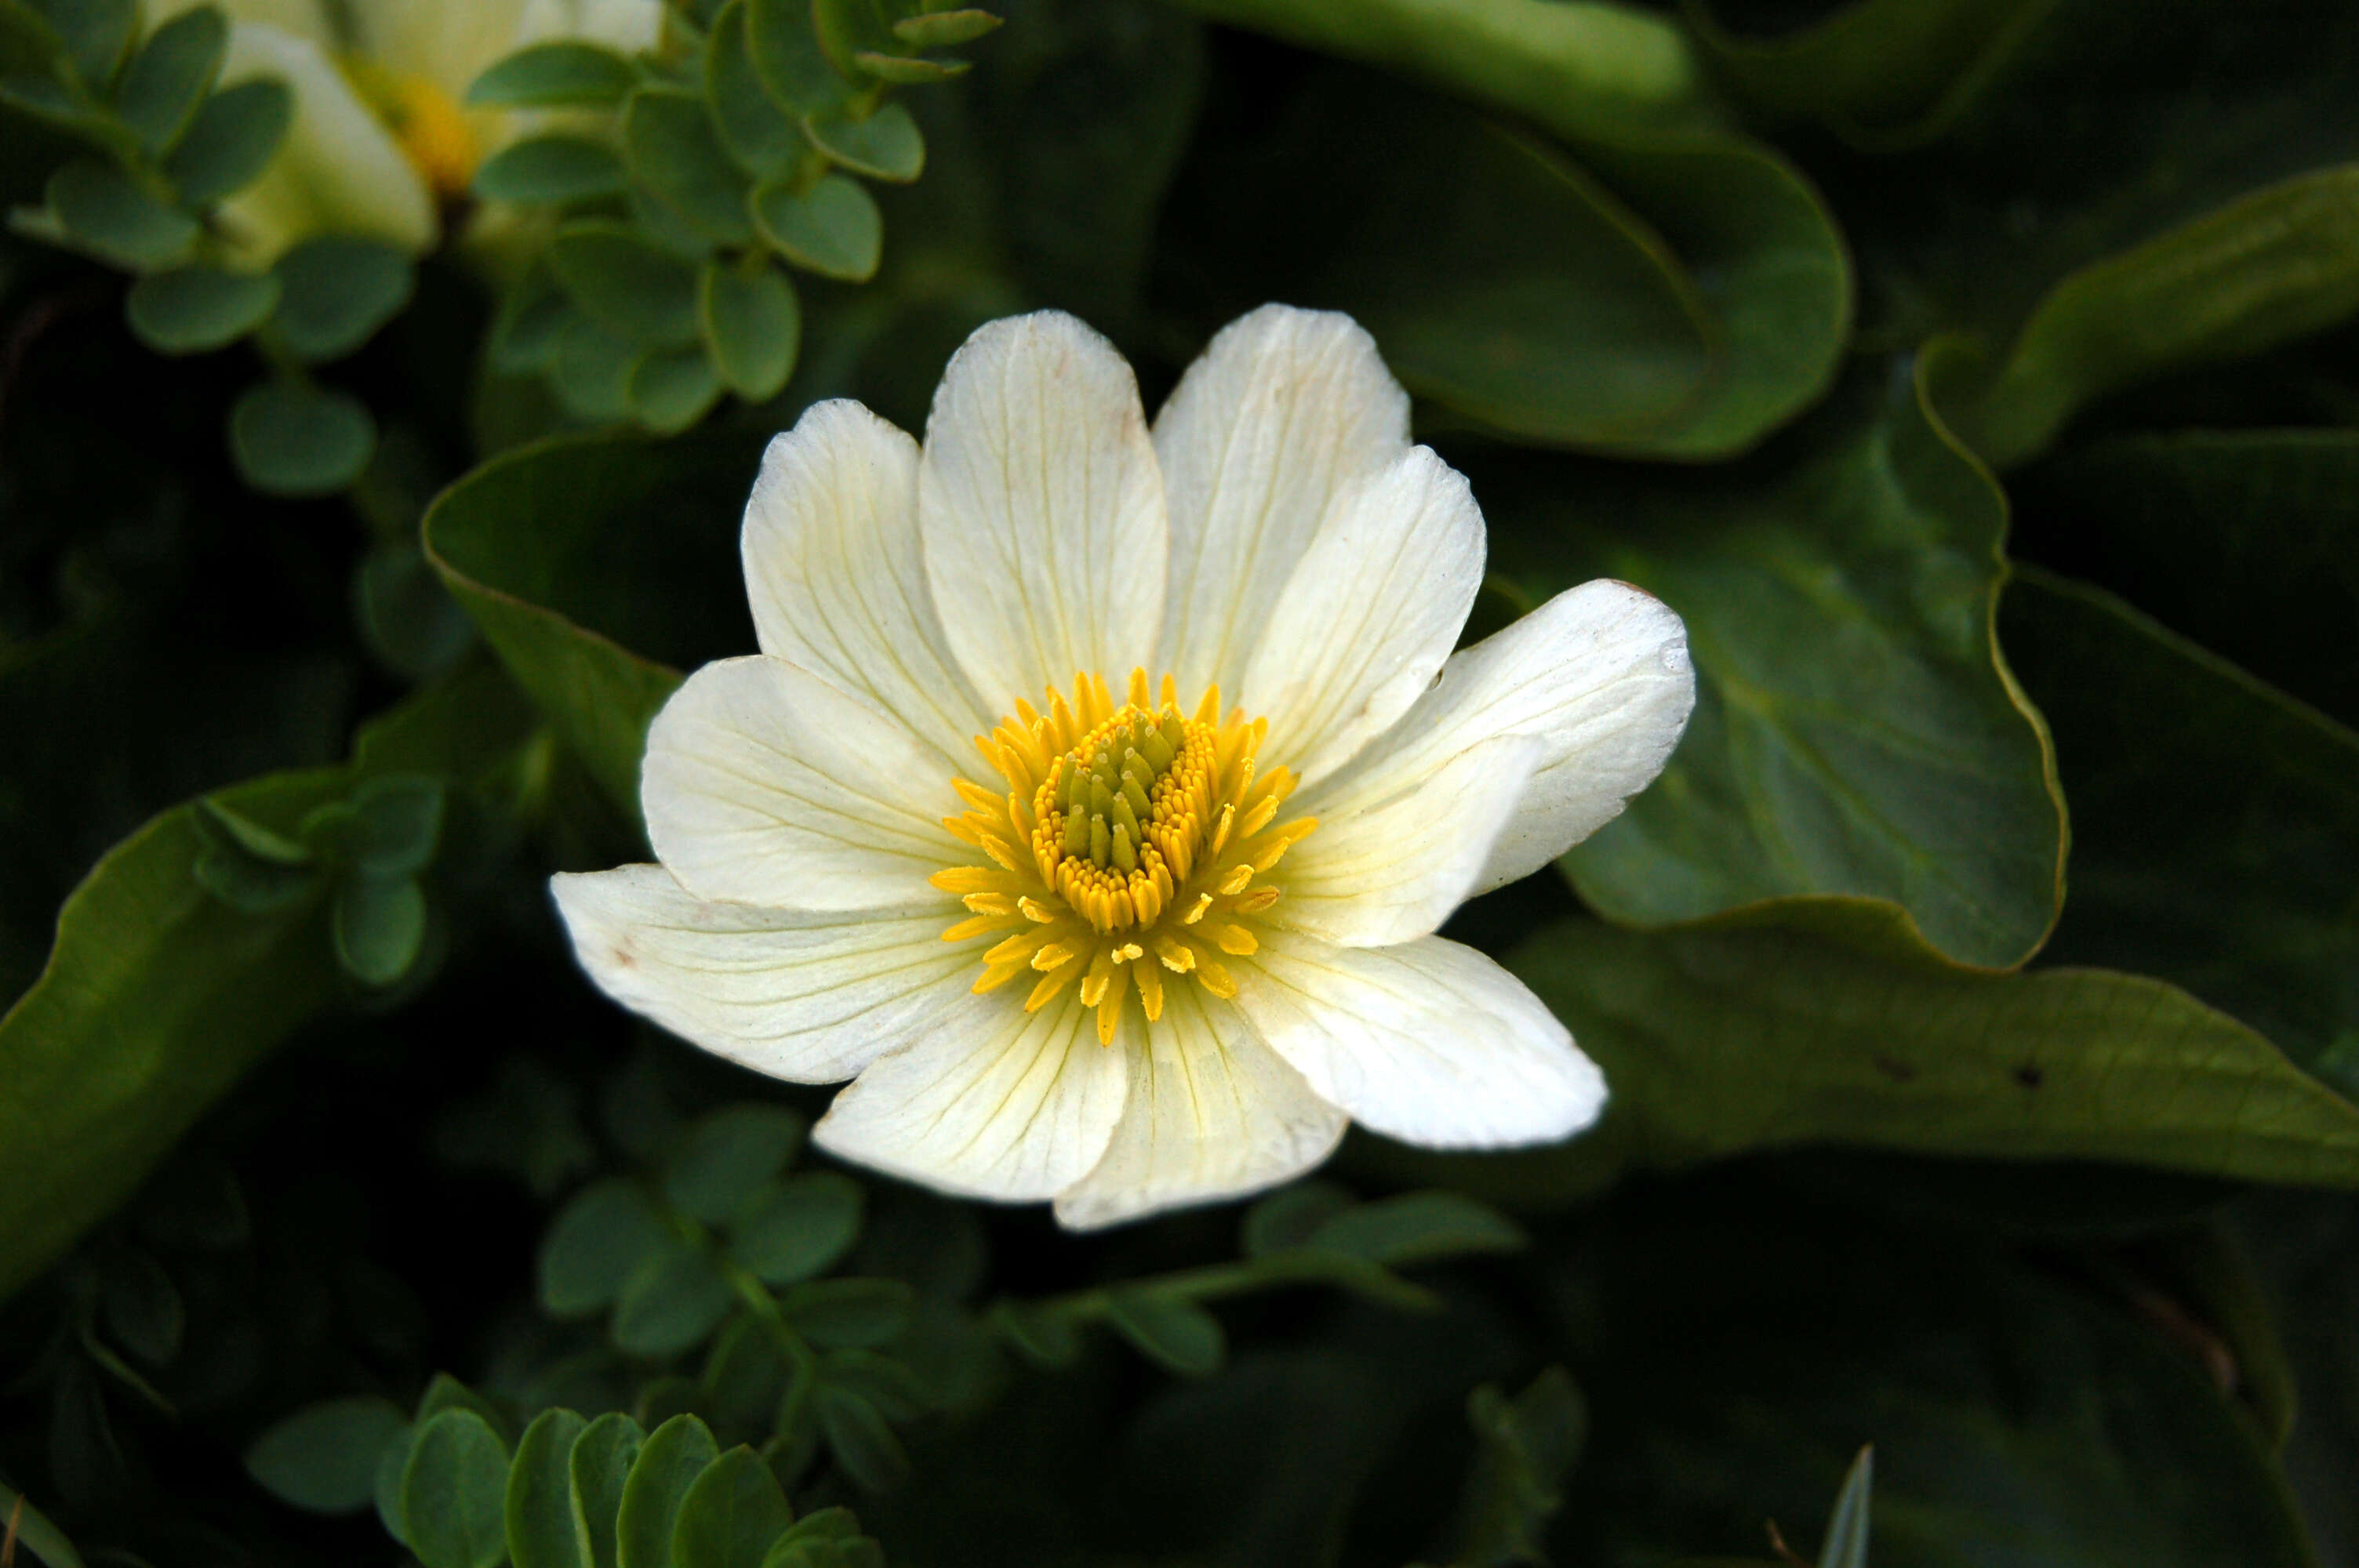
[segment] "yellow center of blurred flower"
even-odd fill
[[[477,134],[465,111],[441,88],[423,77],[398,76],[371,67],[359,73],[364,89],[411,163],[439,200],[449,202],[467,194],[483,155]]]
[[[1313,818],[1275,821],[1296,780],[1284,767],[1256,776],[1256,754],[1267,725],[1237,710],[1222,719],[1218,687],[1208,689],[1191,716],[1183,714],[1169,675],[1156,700],[1144,670],[1133,671],[1126,701],[1117,706],[1102,678],[1077,675],[1071,700],[1051,688],[1045,713],[1024,702],[978,745],[1006,786],[998,792],[961,778],[952,782],[970,809],[946,826],[989,856],[992,865],[951,868],[934,876],[934,886],[962,896],[972,915],[944,932],[946,941],[1012,932],[984,955],[978,992],[1037,973],[1027,1008],[1034,1011],[1078,982],[1082,1002],[1096,1009],[1100,1041],[1111,1044],[1126,995],[1135,987],[1149,1021],[1161,1016],[1166,974],[1193,977],[1217,996],[1234,996],[1236,984],[1216,955],[1250,955],[1259,945],[1253,926],[1280,896],[1277,887],[1255,881],[1317,826]]]

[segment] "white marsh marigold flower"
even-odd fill
[[[1487,957],[1432,934],[1465,898],[1533,871],[1608,820],[1662,768],[1692,705],[1692,677],[1681,621],[1650,595],[1610,579],[1573,588],[1490,640],[1451,654],[1484,573],[1484,526],[1463,479],[1408,437],[1408,398],[1347,318],[1269,306],[1222,331],[1148,429],[1129,368],[1104,339],[1056,312],[988,324],[950,362],[922,446],[854,403],[821,403],[771,444],[745,514],[742,553],[762,653],[697,670],[653,721],[643,770],[642,806],[659,864],[555,879],[556,897],[587,972],[614,998],[710,1052],[803,1083],[853,1078],[813,1134],[832,1152],[955,1195],[1054,1202],[1065,1225],[1088,1227],[1282,1183],[1326,1157],[1351,1119],[1412,1144],[1479,1149],[1559,1141],[1593,1121],[1606,1096],[1601,1075],[1535,996]]]

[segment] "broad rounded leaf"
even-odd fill
[[[683,346],[651,350],[640,357],[631,372],[628,393],[631,407],[640,422],[659,434],[674,435],[692,426],[721,396],[723,381],[705,345],[701,341]]]
[[[287,134],[293,114],[292,93],[283,83],[272,79],[255,79],[213,92],[201,105],[164,167],[186,203],[205,208],[243,189],[263,172]]]
[[[851,282],[863,282],[875,275],[881,254],[883,220],[873,197],[857,181],[840,175],[827,175],[806,189],[792,182],[764,186],[753,195],[753,214],[766,243],[791,263],[821,276]]]
[[[670,1543],[682,1502],[698,1477],[720,1457],[720,1449],[709,1429],[693,1414],[679,1414],[669,1419],[650,1434],[639,1451],[624,1487],[618,1517],[617,1568],[674,1568]]]
[[[366,407],[348,393],[292,381],[269,381],[249,389],[234,404],[230,422],[232,449],[241,474],[256,489],[282,496],[328,495],[350,486],[364,470],[376,444],[376,426]]]
[[[550,241],[547,259],[559,283],[581,308],[606,328],[646,346],[683,345],[697,337],[696,273],[679,258],[660,249],[630,226],[601,221],[575,222],[560,229]]]
[[[256,1482],[278,1499],[309,1511],[326,1514],[355,1513],[369,1508],[374,1498],[376,1472],[388,1448],[408,1437],[410,1422],[399,1409],[382,1398],[368,1396],[331,1400],[305,1408],[266,1430],[245,1451],[245,1466]]]
[[[516,108],[600,107],[617,103],[636,81],[637,71],[628,58],[598,45],[576,39],[558,39],[527,47],[497,61],[481,73],[467,89],[466,101],[471,104]]]
[[[787,1498],[768,1464],[750,1448],[741,1445],[728,1451],[699,1474],[683,1496],[673,1528],[671,1552],[672,1568],[761,1568],[772,1542],[788,1529],[794,1518]]]
[[[686,1351],[708,1337],[734,1303],[735,1292],[710,1257],[681,1240],[671,1239],[644,1261],[625,1284],[616,1301],[611,1330],[615,1345],[629,1353],[663,1358]]]
[[[737,160],[750,174],[764,178],[785,170],[809,146],[797,115],[789,114],[764,84],[749,49],[748,0],[730,0],[714,19],[706,59],[704,90],[716,130]]]
[[[509,1473],[505,1499],[505,1530],[509,1558],[515,1568],[587,1568],[573,1517],[571,1461],[574,1445],[589,1425],[582,1416],[568,1409],[549,1409],[537,1417],[521,1436]]]
[[[875,1493],[890,1492],[907,1480],[911,1466],[905,1447],[877,1408],[862,1395],[841,1386],[822,1385],[816,1398],[821,1429],[838,1465],[864,1489]]]
[[[611,1411],[592,1422],[573,1443],[569,1461],[571,1505],[576,1538],[585,1550],[584,1568],[618,1568],[618,1519],[628,1478],[644,1446],[647,1435],[630,1416]]]
[[[486,200],[556,204],[621,193],[627,182],[622,160],[604,144],[570,134],[548,134],[520,140],[493,155],[477,170],[473,182],[475,194]]]
[[[428,904],[422,889],[413,876],[373,876],[364,872],[348,877],[340,886],[333,908],[333,935],[339,960],[348,974],[367,986],[389,986],[408,973],[421,949],[428,925]]]
[[[559,1318],[588,1315],[611,1306],[633,1275],[668,1242],[669,1231],[638,1185],[625,1178],[612,1176],[591,1184],[573,1196],[557,1215],[542,1245],[538,1264],[538,1295],[543,1308]]]
[[[804,127],[810,138],[831,159],[852,172],[887,182],[905,183],[918,179],[925,165],[924,139],[913,117],[901,103],[888,102],[864,119],[841,107],[825,107],[806,113]]]
[[[161,352],[178,354],[202,352],[223,347],[258,328],[270,315],[279,299],[279,284],[275,276],[239,274],[201,265],[146,275],[132,286],[126,299],[126,319],[143,342]]]
[[[801,1150],[809,1123],[801,1114],[782,1106],[746,1104],[725,1108],[699,1120],[667,1164],[663,1184],[666,1196],[677,1207],[705,1223],[717,1225],[729,1219],[750,1196],[781,1173]]]
[[[492,1426],[473,1410],[449,1409],[430,1418],[418,1431],[400,1482],[400,1503],[407,1541],[425,1568],[495,1568],[506,1556],[505,1506],[508,1469],[508,1453]]]
[[[1502,1215],[1470,1198],[1448,1191],[1403,1195],[1348,1208],[1330,1217],[1312,1230],[1301,1244],[1318,1249],[1339,1252],[1388,1266],[1400,1266],[1455,1256],[1515,1251],[1527,1245],[1524,1233]]]
[[[907,1331],[915,1312],[916,1293],[899,1280],[848,1278],[811,1281],[790,1288],[780,1299],[781,1311],[794,1327],[815,1345],[821,1346],[870,1347],[890,1342]]]
[[[190,215],[158,200],[120,170],[92,161],[68,162],[50,176],[45,189],[49,212],[70,241],[104,259],[133,270],[145,271],[168,265],[188,254],[201,230]]]
[[[751,178],[722,144],[701,95],[677,89],[641,88],[628,98],[623,118],[624,143],[631,174],[702,238],[724,245],[746,243],[754,235],[746,207]]]
[[[754,272],[717,258],[706,265],[700,286],[699,315],[705,345],[721,377],[730,390],[752,402],[767,399],[782,389],[797,361],[801,333],[800,308],[792,285],[773,267],[766,265]]]
[[[810,1171],[756,1195],[754,1202],[738,1212],[730,1230],[730,1249],[737,1260],[769,1285],[792,1285],[823,1273],[842,1260],[860,1236],[865,1191],[858,1182],[839,1173]]]
[[[1217,1370],[1225,1357],[1226,1339],[1218,1319],[1203,1308],[1181,1297],[1144,1289],[1118,1289],[1108,1293],[1107,1319],[1140,1352],[1172,1372],[1199,1378]]]
[[[282,254],[272,269],[282,288],[273,324],[285,346],[299,359],[313,363],[338,359],[354,351],[408,303],[414,286],[414,273],[408,256],[396,247],[375,241],[332,236],[307,241]]]
[[[220,10],[201,5],[170,18],[154,30],[125,67],[114,92],[115,109],[151,155],[166,151],[188,125],[219,73],[228,38],[228,25]]]

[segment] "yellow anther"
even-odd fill
[[[1037,923],[1047,924],[1056,919],[1055,911],[1029,895],[1017,898],[1016,904],[1018,912],[1027,918]]]
[[[1257,951],[1259,944],[1254,934],[1240,925],[1231,924],[1222,927],[1215,935],[1216,941],[1222,950],[1233,956],[1246,956]],[[1037,956],[1035,961],[1036,967],[1042,967]]]

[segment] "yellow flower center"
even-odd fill
[[[368,60],[355,58],[345,60],[345,72],[374,107],[419,173],[440,200],[451,201],[467,195],[483,154],[479,136],[467,114],[447,91],[424,77],[397,75]]]
[[[1167,976],[1191,977],[1218,997],[1234,996],[1236,983],[1216,955],[1246,956],[1259,946],[1254,926],[1279,898],[1279,888],[1256,881],[1317,825],[1313,818],[1275,821],[1296,780],[1284,767],[1256,775],[1256,754],[1267,726],[1235,710],[1223,719],[1217,686],[1207,690],[1191,716],[1183,714],[1169,675],[1156,701],[1144,669],[1132,672],[1127,700],[1117,706],[1102,678],[1077,674],[1071,701],[1052,687],[1043,713],[1024,703],[977,745],[1006,787],[996,791],[961,778],[952,782],[970,809],[945,824],[993,863],[948,869],[932,878],[935,886],[962,896],[972,915],[943,933],[949,942],[1010,932],[984,955],[978,993],[1037,973],[1027,1010],[1037,1010],[1077,982],[1082,1004],[1095,1008],[1100,1042],[1111,1044],[1127,995],[1134,987],[1148,1021],[1161,1017]]]

